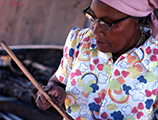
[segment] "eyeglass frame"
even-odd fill
[[[109,28],[114,25],[120,22],[122,22],[122,21],[127,19],[128,18],[132,17],[133,16],[128,16],[124,18],[122,18],[118,20],[114,21],[116,22],[111,23],[107,22],[108,21],[98,19],[92,15],[86,10],[89,10],[90,8],[90,6],[88,7],[87,8],[83,10],[84,15],[87,14],[91,16],[94,20],[95,21],[94,25],[95,25],[97,21],[99,24],[99,26],[101,21],[106,24]]]

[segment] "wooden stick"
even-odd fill
[[[5,42],[6,41],[0,41],[1,46],[5,49],[5,50],[11,57],[19,67],[26,76],[32,83],[41,93],[48,101],[63,117],[67,120],[75,120],[63,109],[64,108],[60,106],[57,101],[53,98],[51,99],[49,96],[42,88],[39,84],[34,78],[28,71],[24,66],[18,59],[15,55],[10,49]]]

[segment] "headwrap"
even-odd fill
[[[158,8],[158,0],[99,0],[110,6],[128,15],[136,17],[144,17],[150,14],[151,12],[151,17],[149,21],[150,26],[152,30],[152,36],[156,39],[158,40],[158,22],[154,14],[154,9]]]

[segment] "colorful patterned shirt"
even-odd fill
[[[134,48],[123,54],[114,62],[113,62],[111,53],[104,53],[98,50],[96,46],[96,42],[93,34],[90,28],[83,29],[75,28],[70,31],[70,32],[67,38],[63,52],[63,57],[56,73],[57,78],[64,84],[66,85],[66,95],[65,104],[67,112],[76,120],[116,120],[150,120],[157,116],[156,113],[158,113],[158,101],[156,101],[157,97],[158,77],[158,41],[151,36],[145,43],[138,48]]]

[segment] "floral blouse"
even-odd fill
[[[66,95],[65,104],[67,112],[76,120],[116,120],[149,120],[157,118],[158,110],[157,90],[158,84],[158,41],[151,36],[145,43],[138,48],[134,48],[123,54],[114,62],[113,62],[111,53],[104,53],[99,51],[96,47],[96,43],[91,29],[87,28],[86,29],[74,28],[70,32],[67,38],[64,49],[63,53],[63,57],[56,73],[57,78],[64,84],[66,85]]]

